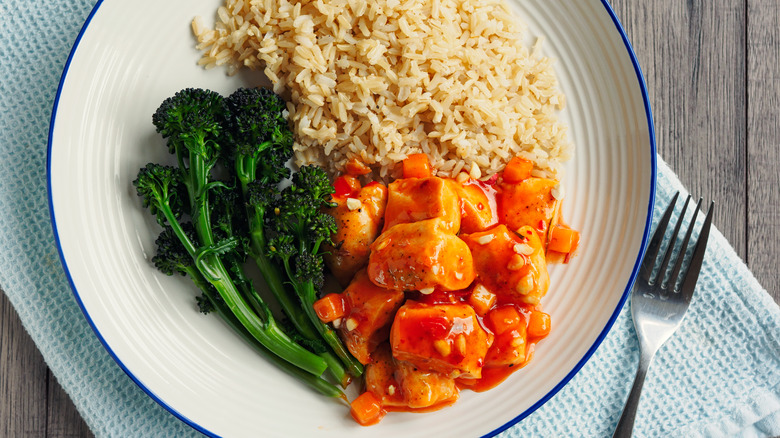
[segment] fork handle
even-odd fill
[[[644,381],[652,358],[641,352],[637,373],[633,385],[612,438],[626,438],[632,436],[634,423]]]

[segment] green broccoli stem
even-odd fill
[[[344,388],[345,388],[351,383],[353,376],[348,373],[340,360],[331,351],[327,351],[318,354],[328,365],[327,373]]]
[[[327,364],[322,358],[307,350],[291,340],[276,323],[269,311],[255,313],[234,284],[220,257],[211,250],[214,244],[210,218],[207,186],[212,163],[207,163],[198,152],[197,148],[189,147],[190,151],[190,196],[194,201],[191,214],[198,237],[204,248],[195,256],[196,266],[203,275],[216,289],[227,306],[247,331],[272,352],[291,363],[317,376],[321,375],[327,368]]]
[[[265,279],[267,284],[283,310],[294,326],[303,337],[313,340],[320,337],[319,332],[310,321],[309,317],[299,305],[294,304],[284,286],[279,273],[277,269],[264,254],[257,252],[255,247],[255,240],[251,238],[252,252],[252,256],[255,262]],[[319,354],[328,364],[328,369],[336,380],[340,382],[345,388],[351,379],[348,375],[340,360],[335,357],[329,352]]]
[[[229,308],[219,301],[209,288],[208,283],[197,270],[186,270],[195,284],[199,287],[210,302],[220,317],[236,332],[257,351],[264,357],[289,374],[325,396],[347,400],[346,396],[339,388],[322,378],[305,371],[274,354],[250,334],[246,329],[236,318]]]
[[[190,153],[189,181],[187,187],[191,204],[191,214],[197,235],[204,246],[208,247],[214,244],[213,234],[211,228],[211,223],[207,185],[209,178],[211,168],[200,155],[191,150]]]
[[[314,309],[314,303],[317,298],[317,291],[312,280],[298,281],[290,262],[290,257],[283,257],[283,266],[293,285],[294,289],[309,320],[332,350],[339,358],[350,374],[355,377],[361,376],[363,372],[363,366],[346,348],[338,335],[331,327],[320,320]],[[297,250],[299,254],[307,252],[311,254],[318,254],[324,238],[320,238],[311,241],[308,236],[308,232],[304,226],[305,220],[297,220],[293,233],[298,243]],[[307,249],[307,245],[312,246]]]
[[[246,207],[249,224],[250,249],[249,254],[254,260],[269,288],[285,314],[290,320],[301,335],[309,339],[317,338],[316,332],[309,322],[306,316],[294,302],[286,291],[280,274],[277,269],[266,256],[267,244],[264,231],[264,211],[247,203]],[[253,155],[237,154],[235,158],[235,165],[236,175],[241,187],[244,200],[248,201],[248,185],[256,179],[258,155],[270,146],[271,142],[265,142],[257,148]]]
[[[266,257],[267,247],[267,242],[264,229],[264,209],[247,204],[247,215],[249,219],[250,255],[255,262],[269,289],[286,315],[300,334],[307,339],[316,339],[318,335],[316,330],[311,324],[307,315],[294,301],[286,289],[280,273],[276,266]],[[235,160],[236,176],[240,183],[244,199],[248,200],[248,187],[251,182],[255,181],[257,174],[258,156],[266,149],[271,146],[272,142],[263,142],[252,155],[242,154],[237,154]]]
[[[255,262],[269,289],[286,315],[300,335],[307,339],[314,340],[319,338],[318,332],[310,321],[308,316],[303,310],[292,298],[285,287],[279,270],[269,259],[266,255],[267,242],[265,238],[262,215],[258,208],[248,207],[247,215],[250,219],[250,249],[249,254]],[[328,369],[332,376],[345,387],[349,384],[350,378],[340,360],[328,352],[318,354],[328,365]]]
[[[320,357],[293,342],[282,330],[267,311],[262,317],[254,312],[231,280],[221,260],[216,255],[210,255],[198,265],[201,272],[216,289],[229,309],[250,334],[272,352],[291,363],[316,376],[320,376],[327,368],[326,362]]]
[[[269,289],[276,299],[285,314],[290,320],[301,335],[309,339],[316,339],[318,335],[316,330],[310,322],[308,317],[291,297],[284,285],[281,275],[276,267],[268,258],[265,254],[267,246],[266,240],[264,234],[262,220],[257,219],[257,215],[252,215],[250,223],[250,256],[255,262],[258,268],[266,282]]]
[[[210,285],[206,279],[201,275],[199,270],[193,265],[191,266],[186,266],[182,268],[190,279],[206,296],[213,295],[209,289]],[[209,301],[213,301],[210,297]]]
[[[329,351],[316,354],[323,359],[327,365],[327,370],[332,377],[344,387],[348,385],[351,380],[340,360]],[[248,287],[244,287],[244,293],[250,303],[256,310],[261,307],[267,310],[267,307],[254,289]],[[307,335],[299,331],[299,334],[307,339],[314,340],[318,339],[319,335],[310,323],[308,318],[298,306],[295,306],[296,312],[303,316],[306,326],[310,329],[311,335]],[[295,323],[293,323],[296,329]]]
[[[160,209],[163,213],[169,225],[187,250],[195,258],[198,270],[218,291],[227,305],[248,332],[273,353],[304,370],[317,376],[321,375],[327,367],[325,360],[295,343],[278,327],[273,319],[269,318],[270,314],[266,313],[263,320],[251,310],[234,285],[220,259],[212,253],[200,259],[197,250],[180,225],[166,199],[159,199]]]
[[[330,326],[323,323],[318,317],[314,308],[314,303],[317,299],[314,284],[310,281],[301,282],[299,281],[293,281],[293,286],[310,321],[320,334],[320,335],[339,358],[350,374],[355,377],[361,376],[363,372],[363,366],[347,349],[342,342],[338,335]],[[285,260],[284,265],[291,279],[295,278],[292,274],[288,260]]]
[[[235,163],[236,175],[241,185],[242,193],[246,194],[249,183],[255,181],[257,172],[258,158],[262,152],[273,144],[270,142],[264,142],[256,148],[253,154],[249,155],[245,154],[237,153],[235,159]]]
[[[243,267],[235,260],[230,260],[230,271],[236,273],[237,277],[235,283],[239,290],[256,313],[261,314],[269,314],[271,313],[263,299],[251,285],[250,281],[243,275]],[[330,351],[315,353],[324,360],[327,365],[327,372],[344,387],[348,385],[351,379],[339,359],[333,355]],[[308,318],[297,305],[295,309],[302,317],[311,334],[308,337],[299,331],[299,334],[311,340],[319,339],[319,335],[309,322]],[[278,270],[273,271],[278,275]],[[287,297],[286,291],[283,291]],[[197,271],[193,266],[193,270]]]

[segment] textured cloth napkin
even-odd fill
[[[60,263],[50,223],[46,187],[46,163],[48,124],[61,72],[73,42],[94,3],[90,0],[58,1],[1,0],[0,11],[0,212],[0,284],[53,372],[97,437],[182,437],[199,435],[148,397],[116,365],[94,335],[76,303]],[[731,436],[752,437],[780,435],[780,310],[718,231],[713,230],[696,295],[682,327],[657,355],[647,377],[635,429],[636,436]],[[577,375],[545,405],[506,432],[502,436],[611,436],[633,379],[638,360],[638,347],[627,304],[606,339]],[[656,218],[681,183],[662,161],[659,166]]]

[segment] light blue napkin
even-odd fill
[[[116,365],[94,335],[76,303],[61,266],[49,219],[46,185],[46,150],[49,119],[60,75],[71,46],[94,3],[90,0],[62,1],[1,0],[0,13],[0,212],[0,283],[52,371],[97,437],[182,437],[199,435],[149,398]],[[780,435],[780,310],[718,231],[713,232],[694,301],[681,329],[658,354],[647,378],[636,426],[637,436],[733,436],[752,437]],[[631,384],[638,359],[638,348],[629,314],[625,308],[601,346],[579,373],[549,402],[503,435],[508,437],[531,436],[609,436],[616,423]],[[681,185],[670,169],[660,161],[656,214]]]

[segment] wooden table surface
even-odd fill
[[[780,2],[776,0],[673,0],[655,1],[613,0],[612,4],[634,47],[647,82],[655,123],[659,153],[676,173],[691,193],[718,202],[714,222],[776,302],[780,302],[780,275],[776,265],[780,255],[780,150],[780,71],[776,65],[780,55]],[[0,437],[88,437],[92,435],[68,397],[53,377],[4,294],[0,294]]]

